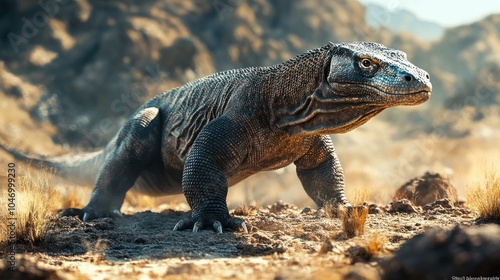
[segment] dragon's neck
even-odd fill
[[[274,66],[281,68],[268,79],[269,87],[274,89],[269,97],[271,98],[268,110],[270,114],[271,126],[279,128],[291,135],[308,134],[334,134],[347,132],[365,123],[371,118],[381,112],[384,108],[369,103],[361,96],[350,94],[334,92],[326,81],[329,70],[330,59],[327,54],[332,45],[328,45],[321,48],[315,49],[293,58],[280,65]]]

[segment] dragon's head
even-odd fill
[[[425,102],[430,98],[432,87],[428,73],[409,62],[404,52],[388,48],[378,43],[366,42],[355,42],[351,43],[330,44],[326,51],[322,65],[317,77],[318,85],[314,91],[304,93],[303,97],[293,106],[280,110],[277,125],[291,134],[326,134],[345,133],[363,124],[386,108],[403,105],[415,105]]]
[[[325,64],[327,77],[326,81],[336,95],[343,95],[364,100],[368,103],[375,104],[385,108],[402,105],[416,105],[427,101],[431,95],[432,87],[428,73],[409,62],[405,52],[388,48],[378,43],[364,42],[354,42],[333,45],[328,56],[328,60]]]

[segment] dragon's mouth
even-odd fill
[[[405,93],[389,93],[376,89],[382,95],[384,95],[392,97],[402,97],[400,98],[409,97],[425,97],[429,98],[431,95],[431,91],[425,90],[418,91]]]
[[[345,94],[346,93],[351,93],[356,92],[367,93],[366,99],[370,99],[370,95],[374,100],[372,101],[380,101],[381,97],[384,101],[388,101],[394,105],[416,105],[422,103],[426,101],[430,98],[431,94],[431,88],[427,86],[417,90],[413,91],[397,91],[389,92],[381,89],[375,86],[367,85],[366,84],[348,83],[343,82],[341,83],[337,82],[330,85],[334,88]],[[379,98],[373,98],[379,96]]]

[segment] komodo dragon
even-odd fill
[[[63,211],[61,215],[76,215],[85,222],[100,217],[118,215],[126,193],[131,188],[150,195],[169,195],[183,192],[192,210],[192,217],[179,221],[173,230],[212,228],[220,233],[226,228],[231,229],[246,228],[244,220],[230,216],[226,201],[228,187],[259,171],[276,169],[295,163],[297,174],[307,194],[320,206],[327,204],[351,207],[344,194],[344,176],[340,163],[328,134],[345,133],[363,124],[386,108],[402,105],[417,105],[429,99],[432,87],[428,73],[410,63],[404,53],[370,41],[326,45],[306,52],[274,66],[237,69],[213,74],[160,94],[141,106],[123,126],[102,151],[72,156],[48,157],[28,157],[8,148],[18,158],[29,158],[54,168],[67,177],[78,174],[97,180],[90,201],[83,209],[70,208]]]

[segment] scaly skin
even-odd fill
[[[429,99],[432,86],[427,73],[408,62],[403,52],[389,49],[377,43],[355,42],[328,45],[305,53],[275,66],[234,70],[214,74],[161,94],[140,107],[105,148],[84,160],[72,157],[73,165],[69,169],[64,157],[37,159],[45,164],[70,173],[82,165],[99,170],[90,202],[82,209],[66,209],[61,215],[77,215],[85,221],[100,217],[118,215],[126,193],[131,188],[152,195],[163,195],[183,193],[192,209],[192,216],[178,223],[173,230],[212,228],[219,233],[224,228],[234,229],[245,226],[242,220],[230,216],[226,202],[228,187],[247,177],[260,171],[277,169],[293,163],[297,166],[297,174],[307,194],[320,206],[328,204],[351,207],[344,194],[344,178],[342,168],[328,134],[345,133],[363,124],[386,108],[402,105],[417,105]]]

